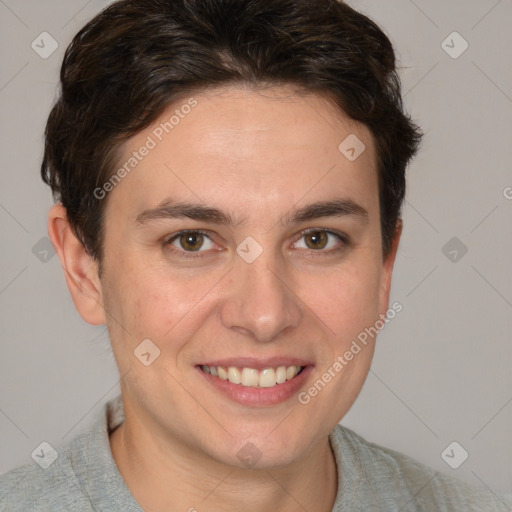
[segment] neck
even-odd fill
[[[132,427],[127,415],[125,420],[110,436],[110,444],[115,462],[127,486],[140,506],[146,511],[183,511],[198,512],[205,510],[216,512],[246,509],[257,512],[266,512],[277,509],[283,512],[302,510],[314,510],[320,512],[331,512],[337,493],[337,468],[328,437],[317,442],[303,459],[284,466],[266,469],[241,469],[221,463],[205,454],[176,442],[170,446],[168,438],[163,439],[138,425]]]

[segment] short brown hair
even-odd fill
[[[119,0],[104,9],[78,32],[65,52],[60,74],[60,94],[49,116],[45,132],[45,146],[41,172],[44,182],[51,186],[54,197],[62,202],[73,230],[91,256],[102,264],[104,202],[92,193],[113,175],[120,145],[153,122],[168,105],[184,95],[223,85],[242,84],[251,86],[292,84],[300,91],[317,93],[330,97],[341,110],[370,129],[377,149],[383,256],[389,253],[405,193],[405,172],[407,164],[419,147],[421,131],[404,112],[392,43],[376,24],[344,3],[334,0]]]

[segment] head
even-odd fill
[[[249,441],[263,454],[257,465],[271,467],[301,459],[344,416],[361,390],[371,362],[375,338],[373,333],[340,371],[335,364],[364,330],[375,325],[388,311],[392,269],[401,232],[400,210],[405,194],[405,168],[419,146],[420,132],[403,111],[392,43],[374,23],[345,4],[332,0],[124,0],[112,3],[77,34],[66,51],[61,71],[61,93],[48,118],[42,174],[59,202],[50,212],[49,233],[61,260],[75,305],[86,322],[107,325],[122,380],[122,391],[132,419],[191,451],[231,465],[244,465],[237,454]],[[232,396],[213,385],[201,365],[258,367],[304,365],[299,387],[286,397],[259,400]],[[297,398],[328,372],[332,377],[307,400]],[[141,362],[140,351],[151,354],[149,366]]]

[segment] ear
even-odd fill
[[[106,318],[103,303],[101,283],[98,273],[98,264],[89,254],[76,236],[67,218],[66,210],[62,204],[58,203],[50,209],[48,217],[48,234],[62,266],[67,284],[77,311],[85,321],[93,325],[102,325],[106,323]]]
[[[383,262],[383,267],[381,277],[379,301],[379,314],[385,315],[389,307],[389,298],[391,287],[391,281],[393,269],[398,247],[402,232],[402,220],[398,219],[395,229],[395,233],[392,242],[391,250]]]

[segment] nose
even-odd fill
[[[260,343],[274,341],[284,330],[299,326],[302,314],[300,299],[294,292],[291,278],[284,268],[284,263],[275,258],[267,257],[270,251],[264,251],[253,263],[248,263],[241,258],[237,257],[229,282],[229,289],[221,307],[221,321],[226,328],[233,329],[253,338]]]

